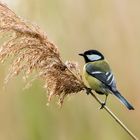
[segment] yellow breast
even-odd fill
[[[83,71],[83,78],[85,85],[94,90],[100,91],[101,82],[87,73],[85,69],[85,65],[86,66],[85,64]]]

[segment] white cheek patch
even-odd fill
[[[101,59],[101,56],[94,54],[90,55],[87,55],[88,59],[92,61],[98,60]]]

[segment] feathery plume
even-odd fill
[[[25,78],[35,70],[37,74],[33,80],[40,77],[44,80],[44,86],[47,90],[48,95],[48,100],[50,101],[52,96],[59,96],[59,101],[62,105],[64,98],[65,97],[72,93],[76,93],[84,89],[84,85],[77,79],[81,79],[79,69],[76,63],[74,62],[66,62],[65,64],[62,62],[58,48],[53,43],[49,41],[47,35],[37,26],[25,21],[19,17],[11,10],[4,4],[0,3],[0,35],[3,36],[9,35],[8,39],[1,45],[0,50],[0,61],[3,62],[9,57],[12,58],[13,61],[10,67],[10,69],[8,74],[5,79],[6,84],[9,80],[23,71],[25,74]]]

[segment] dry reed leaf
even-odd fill
[[[10,37],[1,45],[0,50],[0,61],[2,62],[9,57],[14,57],[13,63],[12,63],[8,74],[6,78],[5,79],[5,83],[7,83],[12,77],[18,75],[22,70],[25,74],[25,78],[26,77],[35,70],[37,74],[34,79],[30,80],[32,81],[37,78],[41,77],[44,81],[45,82],[44,86],[47,90],[48,95],[48,99],[50,102],[51,97],[55,95],[59,95],[59,102],[62,104],[65,96],[70,94],[72,93],[76,93],[84,89],[84,85],[80,82],[81,78],[80,74],[79,69],[76,63],[72,62],[66,62],[65,64],[62,62],[58,48],[52,43],[48,40],[46,33],[40,30],[40,28],[30,23],[26,22],[20,18],[11,10],[4,4],[0,3],[0,35],[4,35],[5,33],[9,33]]]

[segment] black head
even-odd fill
[[[99,51],[95,50],[87,50],[89,51],[85,51],[83,54],[79,54],[79,55],[84,57],[86,64],[88,62],[92,62],[100,60],[103,60],[104,58],[104,57]]]

